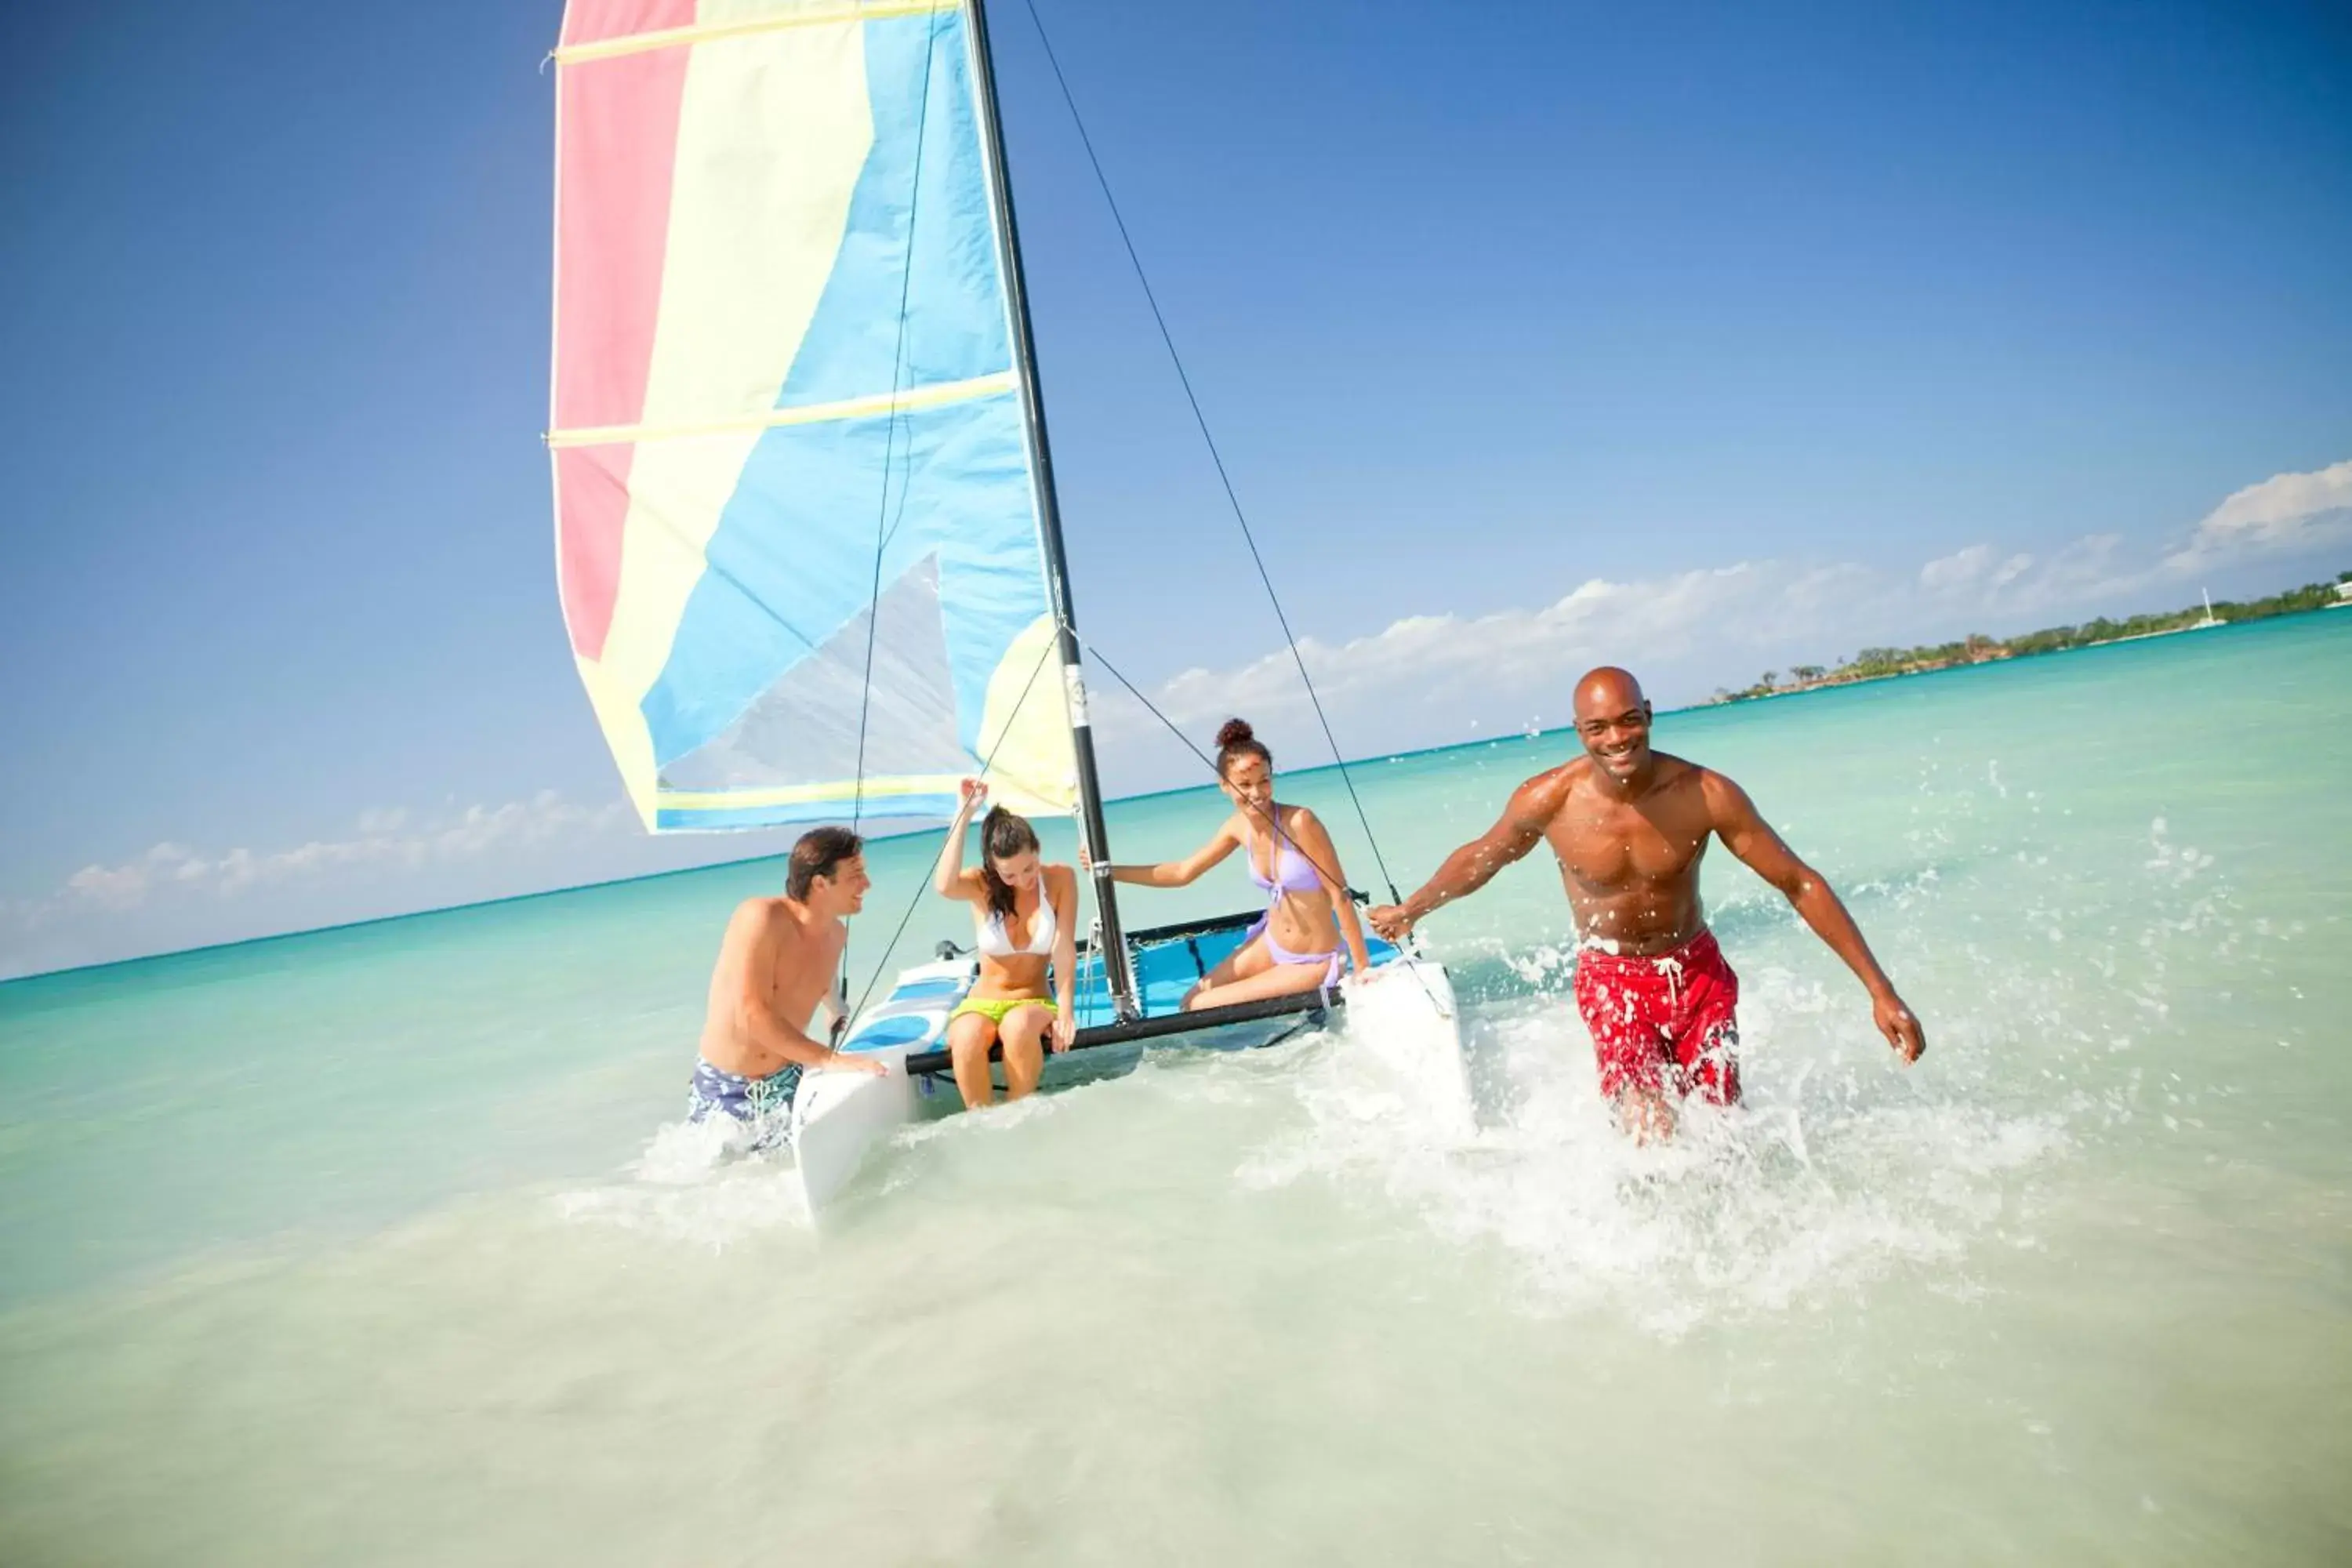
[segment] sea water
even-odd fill
[[[1929,1035],[1927,1057],[1905,1070],[1874,1033],[1863,991],[1770,891],[1715,848],[1704,888],[1742,990],[1748,1106],[1643,1150],[1610,1128],[1572,1003],[1558,872],[1539,854],[1424,928],[1465,996],[1480,1124],[1470,1135],[1413,1101],[1344,1030],[1240,1055],[1162,1051],[1129,1077],[908,1131],[814,1234],[773,1165],[699,1158],[677,1123],[710,956],[733,902],[780,881],[771,861],[0,986],[0,1563],[2330,1563],[2352,1560],[2352,614],[2324,614],[1661,718],[1656,742],[1729,773],[1841,890]],[[1573,741],[1544,734],[1353,768],[1386,868],[1410,887]],[[859,978],[967,933],[958,910],[918,893],[936,837],[881,842],[852,958]],[[1114,807],[1121,858],[1175,857],[1202,840],[1223,807],[1199,790]],[[1283,792],[1322,811],[1360,887],[1384,880],[1336,773],[1298,773]],[[1138,924],[1246,904],[1232,866],[1187,891],[1134,895]]]

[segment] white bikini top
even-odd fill
[[[979,953],[1000,959],[1019,954],[1050,956],[1058,930],[1052,902],[1041,884],[1038,907],[1030,919],[1031,934],[1027,945],[1016,948],[1010,940],[1005,917],[992,910],[980,925],[976,944]]]

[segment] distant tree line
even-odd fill
[[[1819,687],[1916,673],[1957,666],[2053,652],[2189,629],[2205,622],[2206,609],[2202,604],[2184,610],[2111,620],[2103,616],[2080,625],[2046,628],[2003,640],[1973,634],[1959,641],[1906,648],[1869,647],[1829,668],[1812,665],[1794,666],[1786,673],[1766,670],[1755,685],[1740,689],[1718,689],[1713,701],[1728,702]],[[2339,586],[2352,584],[2352,572],[2345,572],[2334,583],[2314,583],[2269,597],[2250,601],[2213,602],[2210,612],[2215,622],[2236,622],[2311,611],[2347,602]]]

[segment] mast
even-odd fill
[[[1142,1016],[1118,908],[1068,575],[1006,158],[998,115],[988,30],[982,0],[964,0],[971,22],[974,93],[992,200],[992,214],[1009,302],[1026,440],[1037,489],[1040,531],[1050,596],[1057,622],[1058,651],[1076,759],[1080,834],[1090,863],[1101,929],[1099,955],[1117,1015],[1123,1022]]]

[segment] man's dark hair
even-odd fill
[[[787,896],[798,900],[807,898],[814,879],[820,876],[831,879],[836,876],[839,863],[862,852],[862,840],[858,835],[844,827],[829,826],[811,830],[797,840],[790,853],[786,888]]]

